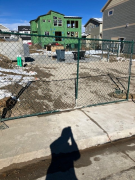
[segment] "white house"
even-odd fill
[[[8,28],[1,24],[0,25],[0,31],[7,32],[11,32]],[[9,39],[10,38],[10,34],[1,34],[0,32],[0,38],[3,39]]]

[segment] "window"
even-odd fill
[[[78,37],[78,32],[69,32],[68,30],[67,35],[67,37]]]
[[[46,22],[45,18],[44,20],[43,18],[43,22]]]
[[[37,33],[37,31],[32,31],[32,33]]]
[[[37,23],[37,27],[38,29],[38,25]]]
[[[28,34],[28,31],[23,32],[26,34]]]
[[[78,37],[78,32],[75,32],[74,36],[77,37]]]
[[[58,20],[58,26],[62,26],[62,20]]]
[[[57,20],[54,20],[54,26],[57,26]]]
[[[48,20],[48,22],[51,22],[51,20]]]
[[[71,32],[71,37],[74,37],[74,32]]]
[[[71,21],[67,21],[67,28],[70,28],[71,27],[70,22]]]
[[[49,36],[49,32],[47,31],[46,30],[45,35]]]
[[[114,11],[115,10],[112,10],[108,11],[108,16],[112,16]]]
[[[67,24],[67,28],[78,28],[78,21],[69,21],[68,19]]]
[[[70,32],[67,32],[67,36],[70,37]]]
[[[62,26],[62,19],[54,16],[53,17],[54,26]]]
[[[71,21],[71,28],[75,28],[75,22],[73,21]]]

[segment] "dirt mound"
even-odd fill
[[[29,49],[38,50],[38,49],[42,49],[41,45],[38,44],[34,44],[30,46],[29,45]]]
[[[10,59],[7,57],[1,54],[0,55],[0,67],[3,68],[10,69],[8,68],[12,69],[13,67],[12,68],[12,63]]]
[[[29,50],[30,54],[35,53],[42,53],[42,51],[38,51],[34,49],[31,49]]]
[[[1,43],[2,42],[5,42],[7,40],[0,38]]]
[[[124,93],[126,92],[119,94],[117,94],[113,92],[108,94],[110,97],[114,97],[120,99],[126,99],[127,97],[127,93]],[[131,92],[128,97],[130,99],[134,100],[135,98],[135,94],[131,94]]]
[[[34,44],[30,46],[29,45],[29,50],[30,54],[35,53],[42,53],[42,51],[36,51],[43,48],[38,44]]]

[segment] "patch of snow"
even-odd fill
[[[0,67],[0,71],[5,72],[11,72],[17,74],[31,75],[36,75],[38,73],[34,72],[30,72],[32,71],[28,72],[24,71],[21,69],[20,70],[16,69],[5,69]]]
[[[87,53],[85,54],[102,54],[102,51],[100,50],[90,50],[85,52]],[[108,53],[103,51],[103,54],[107,54]]]
[[[0,88],[11,84],[13,83],[10,81],[1,80],[0,83]]]
[[[23,77],[21,76],[11,75],[7,75],[5,76],[0,76],[0,88],[5,86],[13,84],[18,81]]]
[[[64,53],[66,54],[70,54],[68,55],[73,54],[72,52],[74,51],[68,51],[66,52]]]
[[[0,90],[0,99],[2,99],[6,97],[10,97],[12,94],[6,90]]]
[[[127,60],[124,56],[124,58],[120,57],[115,58],[119,61],[128,60],[128,58]]]
[[[18,84],[25,86],[28,82],[29,81],[34,81],[36,79],[33,77],[23,77],[23,80]]]
[[[100,56],[96,55],[91,55],[92,57],[96,57],[100,58]]]
[[[29,54],[32,55],[39,55],[39,53],[31,53],[33,54]]]
[[[23,77],[19,75],[10,75],[2,74],[5,76],[0,76],[0,81],[3,80],[16,81],[18,81]]]
[[[34,71],[30,71],[28,75],[35,75],[38,74]]]
[[[92,18],[98,21],[102,22],[104,20],[101,18]]]
[[[102,54],[102,51],[100,50],[88,50],[84,53],[89,54]],[[45,50],[44,55],[49,55],[47,56],[52,55],[56,55],[56,52],[46,51]],[[74,53],[72,53],[74,50],[72,51],[65,51],[65,54],[70,55]],[[107,54],[107,52],[103,51],[103,54]],[[36,54],[40,55],[37,53],[36,53]],[[32,53],[32,55],[33,55],[33,54]]]

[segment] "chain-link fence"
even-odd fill
[[[100,104],[123,101],[128,99],[130,80],[135,75],[133,71],[131,75],[132,58],[133,46],[133,42],[127,41],[122,42],[118,41],[90,39],[83,39],[75,37],[59,37],[39,35],[29,35],[31,38],[32,44],[28,44],[22,40],[22,34],[16,33],[17,34],[9,33],[12,34],[13,39],[1,39],[0,42],[0,108],[1,118],[5,120],[15,118],[54,112],[77,108]],[[133,87],[135,86],[134,81],[132,81]],[[134,94],[134,87],[133,90],[132,94]]]

